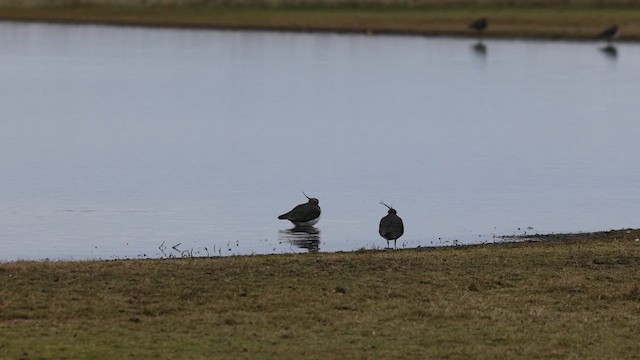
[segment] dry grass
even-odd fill
[[[174,260],[149,260],[77,262],[17,262],[0,264],[0,358],[294,358],[543,358],[633,358],[640,351],[640,241],[640,231],[622,231],[557,237],[544,242],[400,251],[371,251],[356,253],[285,255]]]
[[[25,6],[29,7],[46,6],[118,6],[137,7],[160,6],[187,7],[244,6],[261,7],[297,7],[308,6],[318,7],[322,6],[337,7],[432,7],[490,6],[513,7],[609,7],[613,6],[622,7],[636,7],[640,6],[636,0],[0,0],[0,6]]]
[[[607,26],[616,23],[622,28],[621,40],[640,40],[640,2],[635,6],[602,6],[602,2],[593,6],[586,6],[588,0],[554,2],[572,4],[571,6],[501,6],[502,0],[486,1],[492,6],[446,6],[450,1],[443,0],[428,2],[439,7],[407,5],[386,7],[368,6],[333,6],[329,4],[298,6],[81,6],[26,6],[14,7],[0,6],[0,19],[100,23],[153,26],[198,27],[216,28],[354,32],[468,36],[475,35],[467,27],[468,23],[480,16],[489,16],[490,22],[486,37],[523,37],[579,39],[592,39]],[[165,1],[164,4],[175,4],[175,1]]]

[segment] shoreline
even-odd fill
[[[225,255],[195,256],[150,257],[142,258],[92,259],[76,259],[72,260],[58,259],[28,259],[0,260],[0,266],[11,264],[26,263],[42,264],[53,263],[63,264],[68,263],[83,263],[87,264],[105,262],[129,262],[133,263],[142,262],[210,260],[233,258],[258,258],[286,256],[356,256],[367,253],[393,253],[397,252],[410,253],[423,253],[445,251],[452,249],[457,249],[473,251],[475,249],[498,248],[532,244],[530,245],[541,244],[548,245],[579,242],[584,241],[598,241],[622,238],[631,238],[635,241],[640,241],[640,229],[625,228],[588,232],[512,235],[494,236],[495,241],[482,243],[421,246],[409,248],[388,249],[381,247],[379,248],[333,251],[278,253],[268,254],[253,254],[239,255],[235,254]]]
[[[480,41],[475,36],[456,33],[437,32],[387,31],[373,31],[357,30],[303,29],[292,27],[228,27],[185,25],[153,25],[136,23],[87,21],[77,20],[17,20],[0,18],[0,23],[43,24],[65,26],[98,26],[113,27],[180,30],[193,30],[229,32],[264,32],[288,34],[347,35],[380,36],[403,37],[466,39],[472,41]],[[483,36],[482,41],[534,41],[590,43],[601,43],[606,46],[606,41],[587,37],[531,36],[514,36]],[[640,38],[616,40],[612,47],[621,44],[633,44],[640,43]]]
[[[613,23],[620,24],[621,34],[617,42],[630,43],[640,42],[640,8],[591,8],[545,7],[541,8],[501,7],[418,8],[334,7],[307,8],[303,7],[270,8],[266,7],[211,7],[203,8],[166,6],[142,8],[134,7],[97,6],[83,7],[62,6],[58,7],[0,7],[0,22],[26,22],[79,25],[93,25],[233,31],[258,31],[314,33],[353,34],[427,37],[447,37],[492,40],[526,40],[606,42],[597,35],[607,26]],[[483,36],[479,38],[468,26],[469,22],[484,15],[490,19],[490,24]]]

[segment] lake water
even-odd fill
[[[0,22],[0,107],[2,114],[0,144],[0,260],[33,259],[96,259],[284,253],[310,251],[343,251],[386,247],[386,243],[377,233],[378,220],[387,213],[380,200],[395,206],[407,227],[398,248],[502,241],[495,236],[515,234],[592,231],[640,226],[640,144],[640,45],[618,44],[616,53],[602,51],[603,43],[485,40],[483,50],[470,39],[158,29],[33,24]],[[302,191],[319,199],[323,212],[315,234],[292,234],[290,224],[275,217],[306,201]]]

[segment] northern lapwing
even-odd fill
[[[298,205],[288,212],[279,216],[278,215],[278,219],[291,221],[296,227],[309,227],[315,225],[319,220],[321,212],[318,199],[309,197],[303,192],[308,201],[307,203]]]
[[[614,40],[618,38],[620,34],[620,30],[618,25],[613,25],[609,27],[608,27],[599,34],[599,37],[602,38],[606,39],[609,45],[611,45],[613,41]]]
[[[477,34],[481,35],[484,30],[488,27],[488,18],[484,17],[474,21],[467,26],[470,28],[476,30]]]
[[[394,240],[394,247],[396,247],[396,243],[397,239],[403,235],[404,231],[404,227],[402,219],[397,215],[397,211],[393,208],[383,202],[379,202],[388,208],[388,214],[380,220],[379,229],[379,233],[383,238],[387,240],[387,248],[389,248],[389,241]]]

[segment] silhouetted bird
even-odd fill
[[[383,202],[379,202],[388,208],[388,214],[380,220],[379,229],[379,234],[387,240],[387,248],[389,248],[389,241],[394,240],[394,247],[396,247],[396,243],[397,239],[403,235],[404,231],[404,227],[402,219],[397,215],[397,211],[390,206]]]
[[[607,28],[599,34],[599,37],[603,38],[607,40],[609,44],[620,35],[619,25],[614,25]]]
[[[309,198],[306,194],[302,193],[307,197],[308,201],[307,203],[298,205],[288,212],[282,215],[278,216],[278,219],[287,220],[291,221],[296,227],[307,227],[315,225],[319,220],[321,212],[318,199],[314,198]]]
[[[480,34],[487,28],[488,24],[488,19],[485,17],[478,19],[469,24],[469,28],[476,30],[478,34]]]

